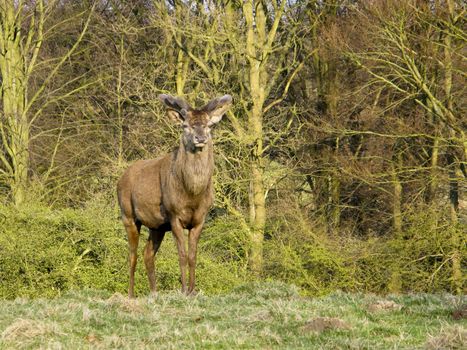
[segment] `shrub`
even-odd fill
[[[113,292],[127,293],[128,279],[127,244],[126,235],[116,212],[105,205],[95,203],[83,209],[72,209],[52,210],[39,205],[30,205],[19,210],[4,206],[0,207],[1,226],[0,231],[0,298],[14,298],[18,296],[37,297],[52,297],[70,289],[84,288],[103,289]],[[242,281],[235,264],[228,264],[209,250],[199,249],[197,273],[197,282],[199,289],[208,294],[224,292]],[[176,250],[168,234],[156,258],[157,285],[159,289],[180,289],[178,257]],[[142,252],[148,232],[143,229],[140,241],[140,252],[136,275],[136,292],[142,294],[148,293],[148,283],[142,260]]]
[[[305,217],[305,212],[290,202],[271,212],[264,247],[265,275],[299,286],[305,295],[322,295],[336,290],[383,293],[392,292],[437,292],[444,291],[455,292],[452,276],[452,255],[457,250],[462,260],[460,265],[465,267],[465,256],[467,256],[467,246],[459,224],[456,228],[450,221],[447,214],[431,207],[413,208],[411,212],[406,212],[403,232],[398,235],[389,233],[382,237],[378,236],[358,237],[341,233],[328,234],[321,226],[318,219],[313,224],[310,218]],[[460,241],[452,240],[457,236]],[[462,283],[465,287],[465,276]]]
[[[460,249],[461,258],[467,255],[465,241],[456,243],[452,236],[462,237],[460,227],[453,227],[443,214],[426,208],[406,213],[404,230],[400,235],[372,236],[358,238],[341,234],[329,235],[291,203],[282,209],[270,212],[264,243],[264,271],[263,278],[296,285],[305,295],[322,295],[337,290],[385,293],[389,291],[416,292],[452,291],[452,253]],[[126,293],[128,282],[127,242],[126,235],[119,219],[117,208],[97,199],[83,208],[53,210],[42,205],[31,204],[18,210],[8,206],[0,206],[0,298],[31,297],[52,297],[71,289],[91,288]],[[248,234],[238,223],[236,218],[225,215],[215,217],[207,222],[198,248],[197,287],[206,294],[224,293],[248,281],[258,280],[248,272]],[[156,257],[156,281],[160,290],[178,290],[181,285],[177,251],[168,233]],[[140,240],[140,251],[136,274],[136,293],[143,295],[148,293],[148,284],[141,253],[148,233],[143,228]],[[282,290],[281,284],[276,281],[277,290]]]

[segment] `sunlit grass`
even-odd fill
[[[54,299],[0,301],[0,348],[104,348],[221,349],[282,349],[286,348],[297,349],[373,349],[462,348],[466,340],[467,324],[465,319],[457,320],[452,319],[452,311],[466,302],[466,298],[447,295],[411,295],[382,297],[373,295],[355,295],[339,293],[320,298],[302,298],[294,287],[278,283],[244,285],[225,295],[187,297],[177,292],[165,292],[155,297],[142,297],[131,301],[121,294],[112,294],[102,291],[75,291]]]

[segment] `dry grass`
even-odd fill
[[[376,302],[369,305],[368,308],[369,311],[374,312],[388,311],[401,310],[402,306],[398,304],[391,300],[380,300]]]
[[[53,335],[57,335],[61,334],[60,330],[58,325],[54,323],[43,322],[34,320],[18,318],[11,324],[2,332],[1,339],[5,341],[12,341],[24,338],[29,339],[40,336]]]
[[[106,305],[117,307],[126,312],[135,313],[140,313],[144,312],[144,304],[143,299],[130,299],[126,296],[124,296],[120,293],[115,293],[105,301]]]
[[[426,345],[427,349],[434,350],[455,349],[459,349],[459,350],[467,348],[467,328],[460,326],[452,326],[441,330],[439,334],[433,336],[429,335]]]
[[[347,323],[342,320],[337,318],[322,317],[318,317],[309,321],[304,325],[302,329],[307,332],[309,331],[313,332],[320,333],[327,330],[350,330],[351,328]]]
[[[220,349],[350,349],[460,349],[466,341],[466,319],[455,320],[451,313],[465,302],[465,297],[422,295],[380,297],[339,293],[320,298],[304,298],[299,295],[296,288],[277,283],[243,285],[227,295],[186,297],[178,292],[164,293],[154,297],[146,297],[130,300],[123,295],[96,291],[72,292],[55,299],[18,300],[0,302],[0,349],[33,348],[93,349],[126,348],[150,349],[156,346],[161,349],[193,349],[197,348]]]

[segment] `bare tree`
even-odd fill
[[[68,51],[54,63],[52,68],[42,82],[33,92],[30,88],[31,81],[39,63],[39,55],[44,39],[44,27],[48,13],[54,9],[56,3],[52,1],[45,4],[42,0],[35,2],[32,6],[22,1],[14,2],[5,0],[0,2],[0,65],[2,101],[2,114],[0,118],[0,137],[2,144],[0,151],[0,180],[8,186],[12,200],[18,206],[25,201],[27,192],[30,155],[30,134],[32,125],[44,109],[46,105],[61,98],[68,93],[41,103],[40,97],[48,84],[54,77],[60,68],[73,53],[83,37],[89,23],[89,17],[76,41]]]

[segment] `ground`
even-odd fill
[[[201,293],[194,297],[188,297],[174,291],[161,293],[153,297],[141,297],[131,300],[120,294],[113,294],[103,291],[79,291],[69,292],[55,299],[17,299],[13,301],[0,301],[0,349],[35,348],[67,349],[92,348],[216,349],[465,349],[467,342],[467,321],[462,311],[467,302],[467,298],[448,295],[399,295],[385,296],[350,294],[338,292],[328,296],[312,298],[300,296],[296,288],[279,283],[255,283],[237,288],[225,295],[207,296]]]

